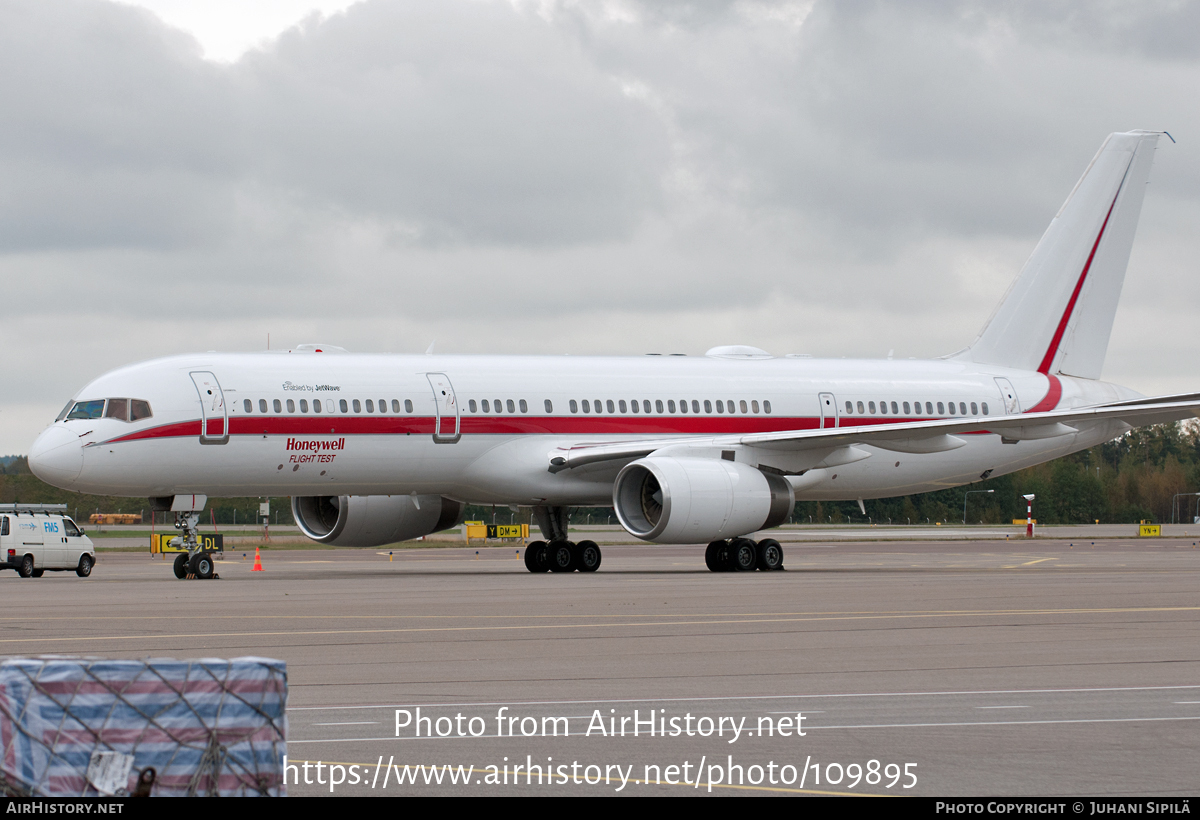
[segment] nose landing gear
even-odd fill
[[[188,552],[177,555],[173,568],[175,576],[180,579],[190,578],[203,579],[219,578],[215,571],[211,552],[203,549],[195,536],[200,514],[193,512],[175,512],[175,527],[181,530],[181,535],[171,539],[170,546],[176,549],[185,548]]]

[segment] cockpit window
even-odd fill
[[[84,419],[98,419],[102,417],[105,403],[105,400],[90,400],[84,401],[76,402],[73,408],[67,416],[67,420]]]
[[[113,398],[108,400],[108,404],[105,416],[107,418],[112,418],[124,421],[128,421],[128,400],[121,398]]]
[[[66,405],[56,418],[55,421],[61,421],[66,418],[68,414],[75,404],[73,400],[67,403]]]
[[[143,400],[130,399],[131,413],[130,420],[135,421],[153,417],[149,403]]]

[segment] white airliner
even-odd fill
[[[1134,427],[1196,416],[1200,393],[1150,398],[1099,379],[1159,132],[1136,131],[1108,136],[992,317],[970,347],[941,359],[916,361],[776,358],[748,346],[715,347],[704,356],[560,357],[358,355],[315,344],[282,353],[178,355],[128,366],[103,375],[83,388],[31,447],[29,465],[47,483],[78,492],[150,497],[157,509],[174,509],[192,557],[182,556],[175,572],[212,573],[192,531],[207,497],[291,496],[295,519],[308,538],[338,546],[381,546],[458,525],[466,503],[531,506],[545,538],[526,549],[529,570],[594,571],[602,558],[595,543],[568,541],[567,507],[612,504],[625,530],[651,543],[707,544],[706,561],[712,570],[779,569],[784,557],[777,540],[745,537],[786,521],[796,499],[861,500],[941,489],[1020,469],[1113,439]]]

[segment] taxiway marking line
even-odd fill
[[[292,636],[398,634],[451,632],[482,632],[642,627],[697,626],[778,623],[805,623],[874,620],[895,620],[1004,615],[1093,614],[1121,614],[1200,611],[1200,607],[1061,609],[930,613],[779,618],[734,618],[688,621],[668,620],[617,623],[533,624],[486,626],[401,627],[385,629],[305,630],[213,633],[187,633],[192,638],[271,637]],[[176,632],[146,635],[136,635],[6,638],[0,640],[0,645],[33,643],[90,642],[102,641],[178,639]]]

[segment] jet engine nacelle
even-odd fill
[[[346,547],[375,547],[415,538],[456,526],[462,522],[465,514],[465,504],[438,495],[397,496],[317,496],[292,498],[293,516],[304,535],[320,543]]]
[[[630,463],[619,473],[614,486],[614,505],[619,521],[628,532],[640,539],[662,543],[702,543],[743,535],[779,525],[787,519],[794,507],[794,496],[790,484],[780,476],[765,473],[747,464],[712,458],[678,458],[650,456]]]

